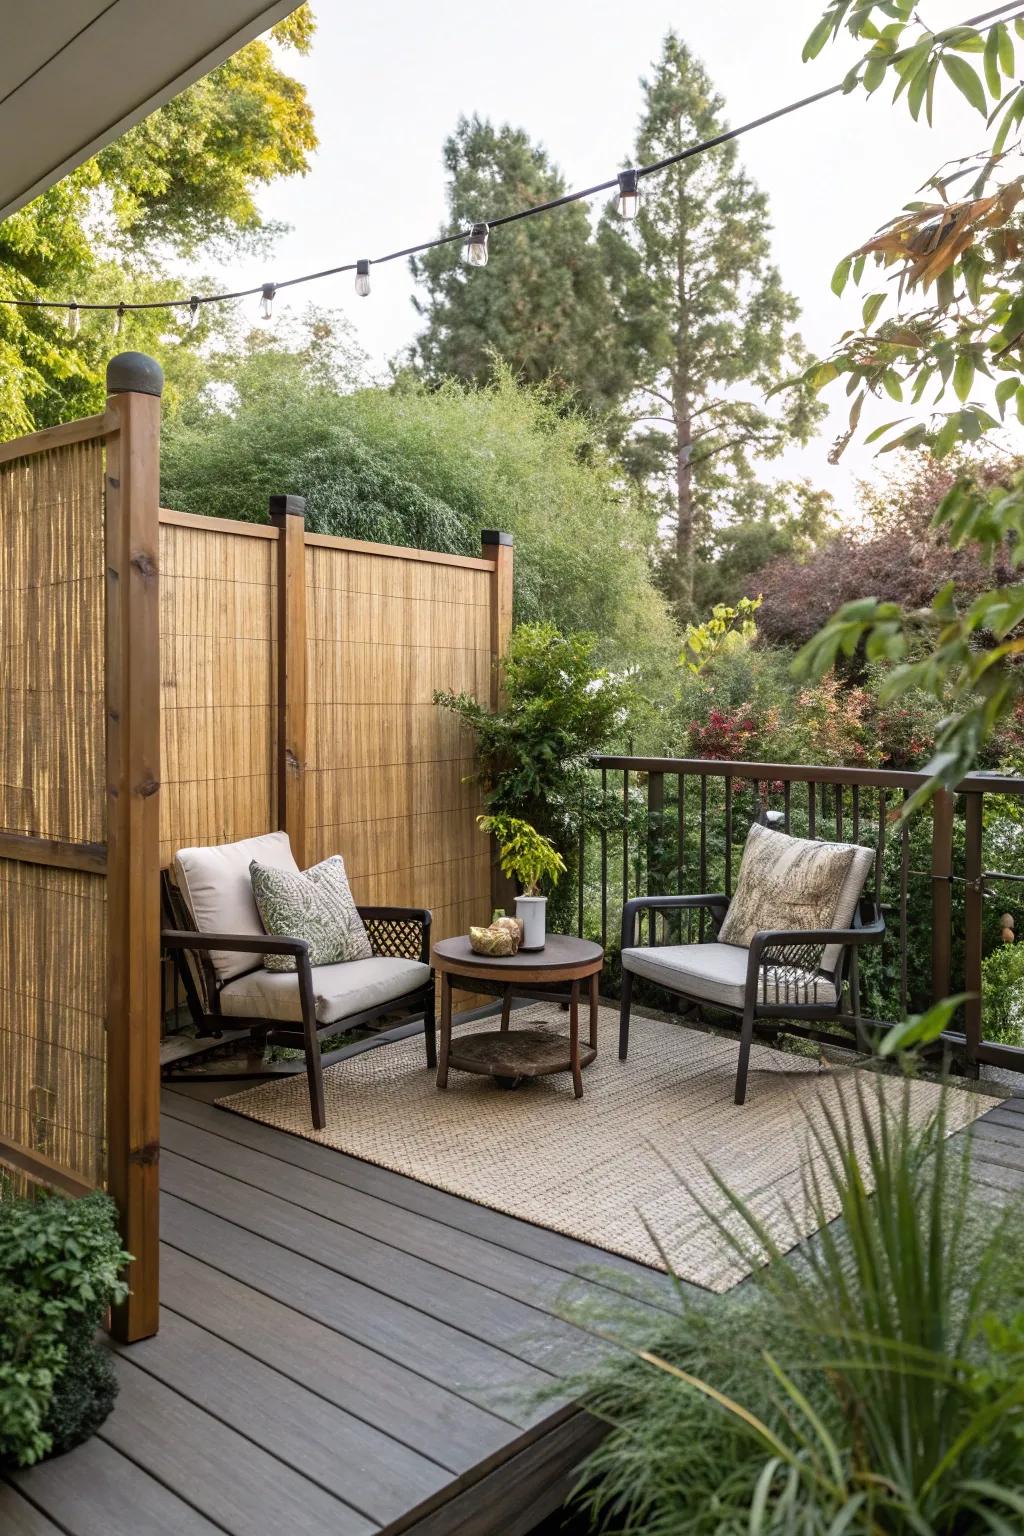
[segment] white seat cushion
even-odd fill
[[[749,950],[738,945],[708,943],[629,948],[622,951],[621,959],[624,969],[674,991],[696,999],[738,1010],[743,1010]],[[772,1004],[817,1004],[830,1007],[836,1003],[836,991],[832,981],[809,972],[786,972],[781,975],[768,966],[767,996],[759,980],[758,1000]]]
[[[177,882],[200,934],[220,933],[259,936],[265,932],[253,895],[249,866],[252,859],[271,867],[298,873],[298,867],[292,854],[287,833],[280,831],[223,845],[180,849],[174,859]],[[262,956],[243,952],[210,951],[210,959],[219,982],[223,984],[262,963]]]
[[[399,998],[427,983],[430,973],[427,964],[400,958],[376,956],[371,958],[315,967],[312,971],[317,1020],[321,1024],[332,1023]],[[223,1015],[290,1021],[302,1021],[297,973],[268,972],[261,969],[241,976],[224,986],[218,994]]]

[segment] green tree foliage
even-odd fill
[[[1021,223],[1017,209],[1024,191],[1012,139],[1024,118],[1024,87],[1016,82],[1015,39],[1024,36],[1024,22],[991,21],[983,30],[960,26],[933,33],[911,0],[832,0],[808,39],[804,57],[815,56],[844,28],[869,47],[847,77],[847,90],[861,86],[869,95],[889,84],[917,119],[923,111],[930,123],[940,90],[957,90],[988,120],[990,147],[936,173],[926,191],[838,266],[833,283],[837,293],[872,267],[880,268],[885,286],[865,299],[861,327],[843,337],[831,356],[815,363],[804,377],[820,389],[842,378],[852,399],[849,432],[836,446],[837,454],[858,428],[863,403],[871,396],[908,404],[912,413],[874,430],[867,439],[885,437],[884,449],[928,446],[938,459],[996,429],[1010,406],[1024,417],[1024,296],[1020,287]],[[890,690],[921,686],[940,695],[952,681],[956,702],[928,767],[935,783],[953,784],[971,767],[983,745],[1024,694],[1023,653],[1024,588],[1013,582],[964,596],[954,580],[941,589],[928,610],[906,611],[899,603],[866,596],[846,605],[801,655],[804,675],[819,675],[841,654],[853,655],[862,644],[870,655],[899,661]],[[1016,566],[1024,555],[1024,473],[1014,472],[1007,485],[993,486],[966,472],[944,498],[934,518],[955,550],[973,545],[989,558],[1006,557]],[[917,420],[912,409],[934,388],[936,410]]]
[[[466,266],[460,242],[439,247],[411,260],[412,272],[425,288],[425,298],[413,300],[425,323],[413,356],[427,377],[435,382],[446,377],[483,384],[490,378],[495,354],[528,383],[546,382],[559,395],[569,394],[597,412],[619,403],[631,385],[610,296],[585,205],[573,204],[540,218],[513,223],[492,233],[487,271]],[[564,179],[543,148],[532,143],[525,131],[475,118],[462,118],[442,151],[448,179],[446,232],[555,198],[566,191]]]
[[[596,630],[608,662],[670,676],[679,638],[649,574],[648,553],[653,532],[585,415],[567,409],[545,388],[523,386],[501,365],[481,389],[450,381],[435,391],[407,378],[391,389],[357,388],[358,361],[333,341],[330,325],[321,318],[295,350],[272,345],[262,332],[213,367],[208,389],[164,429],[163,494],[165,504],[196,512],[263,521],[269,494],[287,492],[306,496],[308,524],[317,531],[478,555],[481,528],[498,527],[515,535],[515,614],[517,621],[550,619],[565,631]]]
[[[698,545],[694,574],[694,591],[702,609],[734,600],[737,592],[756,597],[761,590],[760,573],[774,562],[806,562],[835,536],[839,525],[831,497],[805,480],[793,483],[754,483],[733,488],[729,519],[712,527]]]
[[[160,261],[168,252],[193,257],[211,242],[235,247],[269,236],[254,199],[259,188],[278,177],[303,173],[316,140],[304,88],[279,68],[269,44],[261,40],[247,46],[0,226],[0,298],[102,300],[120,297],[146,301],[181,294],[181,284],[161,276]],[[206,311],[196,332],[190,332],[183,312],[151,311],[127,316],[122,334],[115,339],[112,316],[83,313],[78,337],[66,330],[64,311],[0,306],[0,436],[9,437],[100,408],[106,360],[116,351],[130,346],[166,359],[179,347],[199,343],[216,320]],[[273,29],[278,44],[306,50],[314,24],[305,6]]]
[[[756,481],[758,461],[776,457],[789,441],[806,441],[820,414],[808,391],[789,393],[782,408],[766,404],[766,394],[803,354],[793,326],[799,310],[772,261],[767,200],[740,167],[736,147],[730,143],[644,180],[640,215],[628,224],[612,211],[604,217],[598,236],[620,309],[620,330],[633,359],[632,377],[643,398],[623,451],[632,471],[644,480],[654,476],[663,488],[659,506],[672,526],[672,539],[663,559],[665,586],[686,619],[703,599],[694,586],[698,548],[716,521],[723,521],[735,497]],[[652,78],[643,82],[644,108],[635,148],[635,163],[654,162],[724,130],[723,107],[704,68],[675,34],[669,33]]]

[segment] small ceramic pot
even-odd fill
[[[524,950],[538,950],[544,948],[546,937],[546,910],[547,898],[542,896],[517,896],[516,901],[516,916],[523,925],[523,938],[520,948]]]

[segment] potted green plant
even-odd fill
[[[523,937],[520,949],[535,950],[545,947],[547,896],[540,894],[541,883],[547,881],[554,885],[565,870],[565,863],[553,844],[525,820],[501,814],[479,816],[478,823],[482,830],[494,835],[498,846],[500,866],[503,874],[517,883],[521,893],[516,898],[516,916],[522,925]]]

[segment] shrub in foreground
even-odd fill
[[[119,1275],[130,1257],[120,1248],[114,1203],[99,1192],[76,1201],[55,1195],[0,1201],[0,1466],[28,1466],[45,1456],[67,1450],[93,1434],[112,1408],[117,1387],[108,1352],[97,1342],[96,1333],[109,1306],[123,1298],[127,1290]]]
[[[759,1267],[739,1293],[696,1303],[681,1295],[679,1315],[660,1344],[592,1384],[588,1406],[612,1424],[611,1434],[585,1467],[581,1497],[600,1529],[657,1536],[747,1536],[781,1532],[812,1536],[971,1536],[1020,1530],[1024,1507],[1024,1283],[1020,1211],[996,1217],[989,1206],[972,1215],[967,1159],[947,1148],[943,1110],[921,1131],[911,1125],[908,1099],[894,1112],[870,1086],[845,1092],[841,1112],[810,1131],[818,1157],[805,1176],[804,1193],[821,1224],[817,1237],[787,1257],[750,1211],[721,1185],[730,1219],[717,1218],[721,1238]],[[845,1220],[828,1226],[837,1202]],[[877,1192],[870,1197],[862,1166]]]

